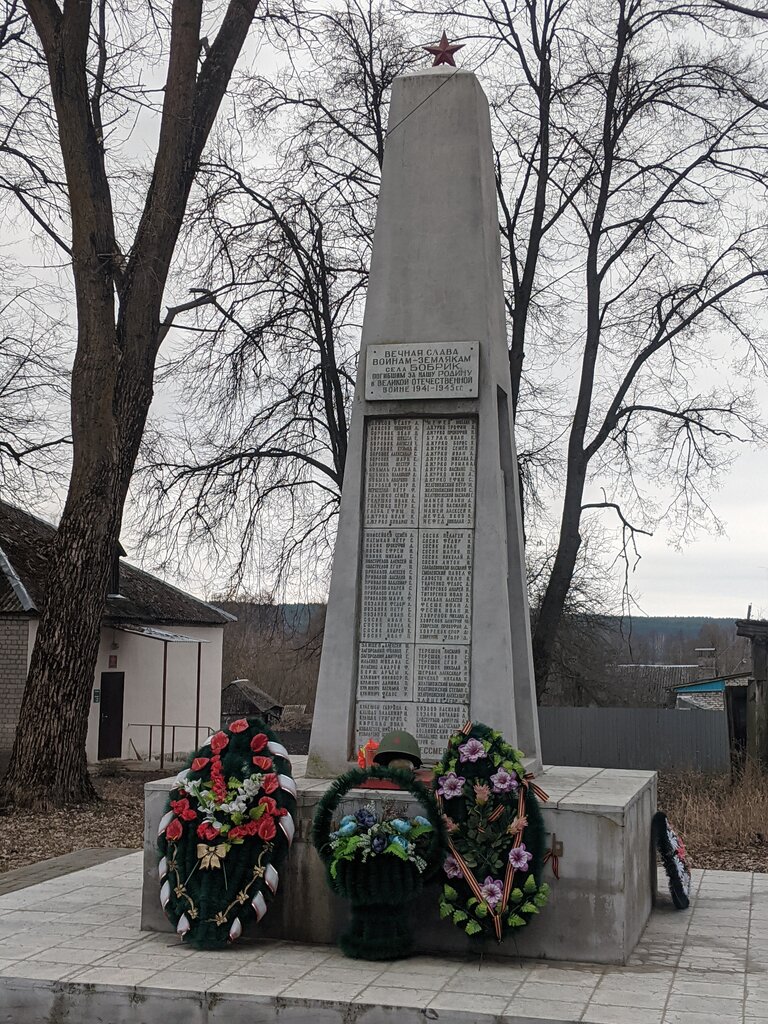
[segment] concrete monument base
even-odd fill
[[[656,774],[652,772],[546,766],[537,781],[551,798],[542,808],[550,840],[562,845],[559,881],[545,871],[552,890],[550,901],[538,918],[500,945],[485,950],[493,955],[625,965],[644,929],[651,910],[656,873],[651,846],[651,818],[656,809]],[[278,895],[253,937],[290,940],[307,943],[335,943],[345,924],[349,905],[327,887],[324,867],[310,840],[311,826],[316,806],[329,781],[305,777],[305,758],[294,758],[294,773],[298,787],[297,832],[287,865],[282,866]],[[172,931],[160,907],[156,843],[157,831],[174,779],[164,779],[145,785],[145,838],[141,928],[148,931]],[[439,919],[436,886],[429,886],[413,907],[418,953],[467,953],[480,948],[454,926]],[[390,791],[356,790],[349,793],[339,814],[366,804],[416,803],[408,794]]]

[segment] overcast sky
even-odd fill
[[[663,531],[657,531],[653,538],[641,538],[642,561],[633,576],[635,596],[642,611],[651,615],[702,615],[744,617],[751,602],[753,617],[768,616],[768,450],[744,452],[736,461],[713,500],[713,508],[727,526],[724,536],[700,536],[696,542],[679,550],[670,547]]]
[[[695,542],[677,550],[669,545],[669,537],[662,527],[651,538],[639,537],[641,560],[629,583],[636,601],[635,614],[662,615],[705,615],[729,617],[744,617],[751,602],[753,616],[768,616],[768,532],[766,526],[768,503],[768,450],[746,450],[736,458],[729,473],[722,476],[720,490],[712,496],[713,510],[725,523],[726,532],[721,536],[700,534]],[[197,578],[173,578],[172,582],[207,596],[221,589],[224,580],[214,580],[203,570]],[[27,225],[16,224],[20,232],[13,247],[18,262],[40,267],[40,249],[32,252],[24,234]],[[174,396],[160,387],[152,415],[173,416]],[[152,149],[152,131],[140,126],[132,141],[138,148],[143,144]],[[321,581],[313,593],[287,594],[288,599],[325,598],[325,587]],[[123,537],[131,560],[140,562],[140,554],[131,535]],[[53,503],[39,512],[55,519],[58,510]],[[266,46],[260,55],[260,61],[272,64],[271,56]],[[257,47],[253,37],[248,44],[247,58],[252,58]],[[41,267],[36,274],[45,277]]]

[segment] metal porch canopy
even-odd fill
[[[119,624],[114,629],[159,641],[163,643],[163,670],[161,720],[160,768],[164,769],[167,689],[167,656],[169,643],[194,643],[198,644],[195,710],[195,744],[197,748],[198,741],[200,710],[201,672],[201,658],[202,644],[210,642],[150,626]],[[151,748],[148,754],[151,760]]]

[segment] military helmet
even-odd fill
[[[408,732],[401,730],[397,730],[388,733],[382,737],[380,744],[374,755],[374,763],[386,766],[392,759],[404,759],[412,762],[415,767],[420,767],[422,763],[420,748],[416,738]]]

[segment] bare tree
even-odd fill
[[[707,494],[738,444],[762,440],[763,429],[751,402],[750,377],[765,371],[758,305],[764,290],[768,252],[765,224],[765,108],[759,97],[763,64],[759,52],[744,56],[729,35],[730,14],[693,3],[661,5],[645,0],[519,0],[470,6],[455,2],[415,13],[452,17],[462,38],[475,38],[491,98],[498,149],[498,191],[507,269],[511,367],[522,475],[528,482],[529,535],[545,548],[545,577],[536,594],[534,648],[539,692],[544,693],[585,537],[597,519],[616,528],[627,598],[637,539],[663,521],[685,540],[701,527],[718,527]],[[275,280],[274,243],[259,246],[277,227],[284,246],[286,226],[301,238],[304,253],[312,253],[312,293],[348,295],[317,256],[327,245],[340,209],[350,252],[362,254],[355,296],[364,280],[387,87],[371,87],[384,33],[372,10],[348,4],[328,22],[334,34],[314,52],[333,53],[343,70],[337,78],[326,65],[293,90],[282,79],[260,92],[257,123],[271,126],[284,161],[273,191],[249,189],[247,166],[222,153],[218,172],[242,178],[238,188],[249,204],[247,216],[224,215],[226,244],[217,246],[218,257],[232,247],[238,224],[246,231],[261,269],[247,268],[259,284],[239,306],[224,305],[223,314],[248,343],[249,365],[238,342],[227,364],[242,410],[249,392],[267,416],[243,415],[231,433],[199,434],[182,459],[158,459],[161,498],[171,499],[171,520],[206,531],[232,525],[231,510],[245,509],[238,527],[264,522],[265,497],[286,499],[292,538],[304,542],[320,505],[323,531],[336,505],[326,503],[322,486],[330,481],[335,502],[343,425],[340,406],[319,383],[321,341],[290,283],[276,307],[311,339],[313,375],[288,371],[282,348],[266,349],[260,326],[275,310],[253,301],[266,280]],[[355,335],[358,305],[352,300],[331,317],[339,369],[352,374],[341,327]],[[275,404],[275,366],[281,386],[310,380],[279,407]],[[211,275],[210,286],[236,281],[240,257]],[[287,281],[304,280],[306,256],[293,247]],[[269,544],[273,528],[269,522],[258,543]],[[255,485],[250,473],[270,469]],[[282,441],[272,450],[271,426]],[[314,452],[322,466],[307,467]],[[194,461],[193,448],[210,457]]]
[[[491,62],[504,54],[494,111],[501,128],[498,170],[503,232],[510,252],[511,370],[521,387],[565,361],[578,380],[575,392],[566,378],[553,402],[565,444],[547,447],[548,471],[559,465],[559,522],[552,515],[553,557],[535,616],[534,657],[539,693],[544,691],[578,558],[584,520],[603,512],[618,523],[628,569],[637,556],[636,536],[673,519],[682,537],[712,517],[705,492],[734,442],[759,439],[763,433],[750,404],[750,387],[707,381],[702,356],[714,335],[740,345],[747,366],[764,371],[755,303],[765,281],[768,252],[763,213],[765,180],[758,155],[764,147],[765,118],[758,102],[749,98],[745,86],[757,72],[719,32],[695,44],[686,30],[694,23],[708,28],[698,5],[661,6],[640,0],[613,0],[596,5],[572,1],[496,4],[489,0],[479,10],[455,3],[450,9],[464,28],[488,45]],[[516,384],[518,431],[524,436],[538,411]],[[525,366],[525,351],[534,352],[537,365]]]
[[[4,499],[26,504],[30,496],[43,494],[61,483],[61,467],[67,465],[70,440],[66,433],[64,412],[67,399],[66,379],[58,324],[47,314],[32,295],[16,291],[0,303],[0,493]],[[10,275],[10,268],[6,266],[1,270]]]
[[[150,447],[145,478],[155,515],[143,524],[154,554],[167,553],[169,536],[182,552],[190,539],[205,546],[210,561],[228,537],[238,538],[227,551],[236,583],[257,564],[262,587],[307,570],[321,576],[332,544],[346,459],[348,419],[385,134],[388,95],[392,80],[419,59],[388,8],[350,1],[305,21],[300,39],[288,39],[291,64],[273,79],[245,79],[237,103],[244,136],[223,135],[201,172],[202,195],[193,212],[197,243],[191,246],[186,273],[221,291],[215,306],[200,311],[198,337],[177,369],[176,385],[188,399],[183,433]]]
[[[764,5],[760,7],[754,7],[733,2],[730,0],[715,0],[716,5],[726,11],[738,13],[747,17],[762,20],[768,20],[768,8]]]
[[[69,215],[69,239],[55,231],[63,251],[70,254],[77,313],[77,344],[71,383],[73,463],[68,493],[50,559],[46,594],[4,793],[14,803],[42,807],[96,796],[86,770],[85,743],[90,697],[111,558],[118,540],[124,502],[153,393],[154,368],[159,344],[180,309],[161,315],[166,280],[200,158],[255,14],[258,0],[230,0],[224,10],[214,39],[202,45],[203,0],[173,0],[167,27],[155,20],[155,29],[168,43],[159,134],[153,167],[145,181],[134,232],[129,217],[116,210],[114,182],[120,172],[106,159],[112,125],[103,115],[115,106],[109,71],[113,59],[124,68],[129,50],[111,31],[123,25],[131,39],[130,20],[145,10],[157,20],[155,5],[111,8],[105,0],[58,3],[54,0],[24,0],[37,40],[21,39],[18,45],[40,47],[47,75],[52,118],[58,130]],[[130,187],[135,196],[139,187],[135,175]]]
[[[305,705],[311,715],[314,703],[325,618],[325,606],[320,604],[277,605],[239,594],[229,597],[216,597],[217,604],[237,617],[225,634],[223,657],[223,683],[246,677],[263,689],[280,704]]]

